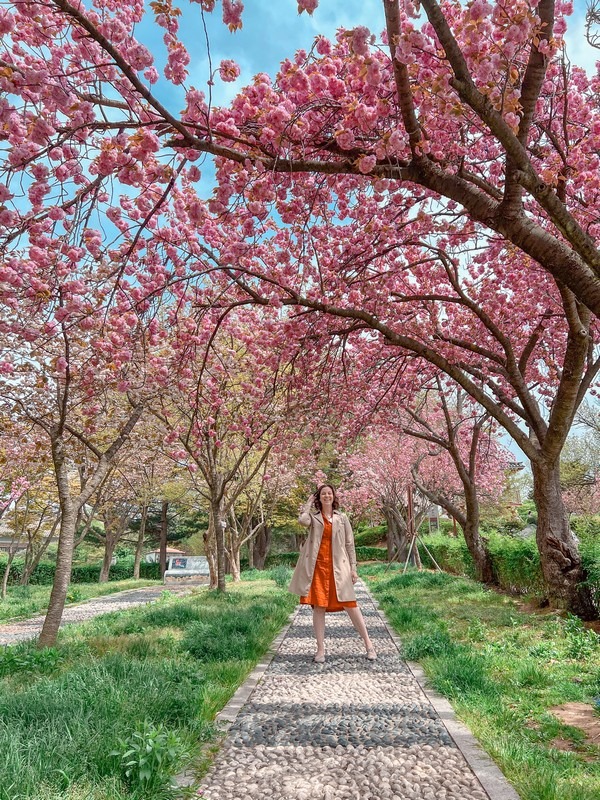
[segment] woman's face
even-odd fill
[[[330,506],[333,502],[334,498],[334,494],[331,488],[327,486],[323,486],[321,490],[319,496],[322,505],[326,506]]]

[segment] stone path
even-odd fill
[[[398,641],[362,584],[358,583],[357,596],[378,653],[377,662],[367,662],[361,643],[345,613],[327,615],[326,663],[320,666],[311,662],[314,646],[310,608],[300,607],[287,631],[274,644],[275,656],[261,664],[220,715],[220,721],[231,724],[222,747],[200,787],[198,796],[205,800],[241,800],[245,798],[309,800],[520,800],[497,768],[477,746],[467,729],[457,722],[447,701],[429,692],[425,693],[416,675],[417,665],[408,665],[399,656]]]
[[[156,600],[165,590],[165,586],[161,584],[138,589],[130,590],[92,599],[77,605],[65,608],[61,623],[61,627],[66,624],[81,622],[92,618],[98,615],[115,611],[124,610]],[[8,645],[39,636],[45,616],[39,616],[22,621],[4,624],[0,624],[0,645]],[[187,588],[169,588],[170,592],[177,594],[187,594],[191,590]]]

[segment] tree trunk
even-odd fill
[[[271,547],[271,526],[265,523],[260,526],[253,538],[254,539],[253,554],[253,562],[256,569],[263,570],[265,567],[265,563]]]
[[[58,545],[55,575],[48,608],[38,643],[39,647],[50,647],[55,645],[62,616],[71,575],[73,552],[77,520],[77,509],[70,498],[61,502],[62,511]],[[68,480],[65,469],[64,479]]]
[[[164,575],[167,568],[167,554],[168,518],[169,501],[163,500],[161,508],[160,545],[159,543],[160,553],[159,559],[160,567],[160,576],[161,580],[164,579]]]
[[[476,579],[481,582],[491,585],[497,584],[492,561],[479,532],[480,508],[475,487],[469,487],[464,484],[466,514],[462,524],[465,541],[474,563]]]
[[[232,578],[234,582],[239,582],[241,579],[240,552],[240,545],[232,542],[229,554],[229,562]]]
[[[248,542],[248,564],[249,570],[253,570],[255,568],[254,563],[254,542],[255,536],[252,536]]]
[[[106,536],[103,561],[100,573],[99,582],[100,583],[108,582],[109,579],[111,563],[118,539],[110,535]]]
[[[208,529],[203,536],[204,544],[204,550],[209,566],[210,580],[209,587],[212,591],[217,588],[218,579],[217,572],[216,549],[216,544],[214,534],[214,524],[211,513],[209,521],[209,525]]]
[[[387,559],[391,562],[396,554],[398,545],[398,540],[394,517],[386,505],[382,509],[383,514],[386,521],[387,529],[386,537],[387,551]]]
[[[577,544],[570,529],[568,515],[562,498],[558,462],[550,465],[540,460],[531,462],[533,477],[533,492],[538,515],[537,532],[537,543],[540,556],[542,572],[550,602],[557,607],[566,609],[586,620],[597,619],[598,613],[590,589],[582,585],[587,578],[586,572],[583,567]]]
[[[431,502],[442,507],[453,518],[454,536],[457,536],[456,523],[458,522],[462,529],[466,544],[474,563],[477,580],[492,585],[496,585],[497,581],[494,573],[492,561],[479,532],[480,510],[476,485],[459,472],[463,486],[465,505],[465,513],[442,493],[429,490],[423,484],[419,482],[417,476],[413,475],[420,492],[426,496]]]
[[[4,572],[1,591],[0,592],[0,596],[3,601],[6,598],[8,582],[12,564],[15,554],[14,552],[9,552],[7,564]]]
[[[142,507],[142,511],[140,523],[140,527],[135,552],[133,578],[138,581],[140,577],[140,569],[142,553],[145,536],[145,531],[147,519],[148,507],[146,503]]]
[[[220,502],[213,502],[212,507],[212,513],[214,524],[214,531],[216,546],[217,584],[217,590],[222,592],[226,591],[225,576],[225,520],[223,516]]]

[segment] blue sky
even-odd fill
[[[282,60],[293,55],[300,48],[310,49],[316,35],[323,34],[332,38],[339,27],[351,28],[363,24],[379,37],[385,26],[382,0],[322,0],[312,16],[305,13],[298,15],[296,0],[246,0],[243,15],[243,29],[232,34],[222,24],[219,6],[212,14],[206,14],[213,69],[225,58],[233,58],[241,68],[240,78],[234,84],[225,84],[217,78],[213,91],[214,103],[224,106],[242,86],[250,82],[256,73],[264,71],[273,76]],[[193,59],[188,83],[199,88],[205,88],[209,77],[208,61],[199,7],[197,3],[181,4],[184,10],[182,33]],[[583,67],[590,73],[595,70],[595,63],[600,57],[600,52],[590,47],[585,40],[585,24],[586,0],[574,0],[574,13],[569,20],[569,30],[566,36],[569,56],[572,62]]]

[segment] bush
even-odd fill
[[[463,537],[450,537],[439,533],[424,537],[418,542],[419,552],[423,566],[434,569],[435,565],[427,550],[428,550],[442,569],[453,574],[474,576],[474,567],[473,562]]]
[[[99,581],[101,564],[87,564],[72,567],[71,583],[93,583]],[[41,562],[32,573],[30,580],[31,585],[49,585],[54,582],[55,564],[51,562]],[[129,558],[119,561],[111,567],[109,581],[117,581],[131,579],[133,575],[133,558]],[[140,579],[158,580],[160,576],[160,564],[151,564],[143,562],[140,566]],[[9,582],[10,586],[18,584],[23,573],[24,561],[15,559],[12,566]]]
[[[366,528],[359,530],[355,535],[355,545],[358,547],[370,547],[378,545],[381,541],[385,539],[387,535],[387,525],[380,525]]]

